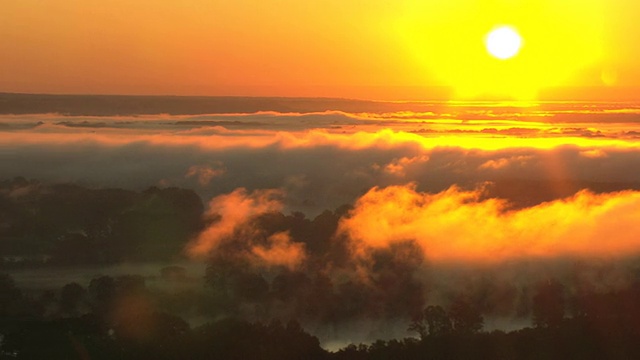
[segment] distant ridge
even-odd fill
[[[190,96],[168,95],[91,95],[33,94],[0,92],[0,114],[49,114],[53,113],[71,116],[126,116],[166,114],[175,115],[227,114],[236,113],[253,113],[263,111],[270,111],[282,113],[306,113],[332,111],[340,111],[352,113],[374,112],[378,113],[404,111],[423,112],[437,111],[441,108],[452,105],[445,99],[426,101],[386,101],[323,97],[256,97],[234,96]],[[560,87],[541,91],[537,103],[572,102],[591,102],[638,103],[639,99],[634,94],[640,94],[640,88],[624,88],[580,87],[576,88]],[[463,104],[499,104],[506,107],[518,107],[518,102],[488,98],[457,102],[457,106]]]
[[[270,111],[286,113],[301,112],[341,111],[350,112],[383,111],[393,110],[395,104],[375,101],[332,98],[284,98],[280,97],[190,96],[77,95],[22,94],[18,93],[0,93],[0,114],[36,114],[55,113],[74,116],[116,116],[166,114],[175,115],[215,114],[236,113],[252,113],[260,111]]]

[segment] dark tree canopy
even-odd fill
[[[536,286],[535,293],[532,300],[533,304],[532,313],[533,311],[533,322],[536,327],[558,327],[561,323],[565,314],[565,290],[563,285],[556,280],[548,280],[548,281],[541,283]]]

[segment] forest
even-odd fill
[[[188,266],[187,243],[221,218],[208,215],[200,196],[188,189],[151,187],[140,191],[89,187],[76,184],[46,184],[22,178],[0,181],[0,352],[0,358],[37,359],[312,359],[629,359],[640,358],[640,284],[637,260],[591,262],[577,259],[499,264],[482,268],[434,265],[411,240],[387,248],[373,249],[365,260],[356,256],[349,240],[339,229],[341,219],[349,216],[351,204],[325,211],[310,219],[298,212],[269,211],[252,215],[248,224],[233,231],[233,241],[222,241],[202,262],[202,274]],[[86,268],[134,263],[159,263],[156,273],[135,274],[87,272]],[[92,277],[85,281],[31,283],[25,274],[54,272],[62,269]],[[369,333],[364,343],[341,331]],[[270,256],[276,249],[281,257],[293,257],[292,261],[273,261]],[[500,328],[495,319],[508,319],[513,326]],[[326,345],[337,337],[345,338],[339,345]]]

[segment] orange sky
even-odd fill
[[[640,11],[640,4],[630,0],[497,0],[399,1],[287,0],[179,0],[110,0],[20,0],[0,3],[0,91],[11,92],[293,96],[333,96],[386,99],[426,98],[448,94],[457,97],[497,96],[524,99],[536,98],[542,89],[560,86],[584,86],[597,87],[588,94],[614,94],[625,98],[636,97],[628,87],[640,86],[640,72],[634,64],[640,53],[636,45],[640,27],[634,16]],[[485,52],[483,40],[489,30],[500,24],[512,25],[522,34],[524,45],[519,55],[507,62],[492,58]],[[434,89],[430,87],[444,87],[451,90]]]

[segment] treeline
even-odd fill
[[[0,181],[0,267],[10,268],[49,265],[64,265],[68,266],[113,264],[123,262],[136,262],[169,261],[183,259],[185,246],[213,220],[204,218],[204,207],[202,199],[192,190],[172,187],[168,188],[151,187],[143,191],[108,188],[90,188],[75,184],[45,184],[19,177],[11,180]],[[257,227],[258,236],[282,231],[290,232],[294,241],[305,245],[305,250],[316,260],[327,254],[340,217],[348,212],[349,206],[345,205],[334,211],[326,211],[312,220],[299,212],[288,215],[277,213],[262,214],[252,220],[251,226]],[[237,242],[247,241],[238,237]]]
[[[142,277],[130,275],[115,277],[104,276],[93,279],[86,289],[78,283],[69,283],[57,291],[48,291],[34,297],[22,292],[10,276],[0,273],[0,358],[37,359],[221,359],[321,359],[326,353],[319,345],[318,339],[305,332],[297,322],[291,321],[285,324],[275,320],[265,325],[232,318],[226,318],[194,328],[181,318],[163,311]]]
[[[97,277],[86,284],[70,283],[59,289],[20,289],[10,276],[0,276],[0,329],[3,357],[38,358],[117,358],[181,358],[242,359],[312,359],[316,358],[361,359],[477,359],[636,358],[640,335],[640,281],[634,259],[603,264],[566,260],[564,270],[540,270],[546,263],[501,264],[483,268],[465,268],[463,263],[445,269],[429,263],[422,248],[410,240],[383,248],[360,247],[338,231],[340,219],[350,214],[348,204],[332,211],[328,210],[311,219],[300,213],[263,212],[244,220],[227,239],[221,239],[207,260],[203,286],[187,286],[194,278],[179,266],[165,267],[160,274],[161,286],[148,287],[148,279],[139,276]],[[117,189],[93,189],[71,184],[47,185],[19,178],[0,182],[0,252],[6,272],[20,267],[62,265],[82,271],[82,265],[112,264],[124,261],[153,261],[179,259],[188,241],[221,218],[206,216],[202,201],[192,190],[152,187],[142,192]],[[348,324],[369,320],[381,323],[403,322],[416,338],[376,342],[371,345],[350,346],[333,354],[322,350],[317,339],[302,330],[305,326],[340,328]],[[256,255],[255,248],[287,250],[286,246],[304,249],[299,263],[272,263]],[[507,318],[533,324],[533,328],[506,333],[485,331],[486,319]],[[209,320],[209,324],[191,328],[185,319]],[[285,243],[272,240],[282,233]]]
[[[593,328],[576,319],[564,320],[560,327],[551,329],[543,328],[527,328],[506,333],[501,331],[486,332],[465,335],[459,334],[452,334],[433,336],[421,339],[408,338],[401,340],[377,341],[369,345],[351,345],[332,354],[331,359],[348,360],[382,360],[391,359],[424,360],[476,360],[480,359],[503,360],[525,360],[608,359],[625,360],[638,359],[640,355],[640,347],[637,336],[626,336],[619,337],[617,333],[609,334]]]
[[[163,310],[146,286],[143,278],[137,276],[101,277],[93,279],[87,288],[72,282],[55,292],[46,293],[34,298],[22,292],[8,275],[0,275],[0,359],[266,359],[510,359],[637,359],[640,355],[640,285],[614,292],[586,292],[571,301],[578,301],[580,310],[568,317],[564,316],[563,301],[554,297],[563,295],[555,283],[542,284],[535,297],[534,327],[509,332],[497,331],[483,332],[483,315],[475,304],[461,298],[447,307],[428,306],[407,326],[415,333],[415,337],[393,340],[378,340],[369,345],[353,344],[334,352],[323,350],[317,338],[307,333],[295,319],[252,322],[235,317],[224,317],[193,328],[184,320]]]
[[[153,261],[170,260],[180,255],[187,241],[204,227],[202,217],[204,207],[200,198],[194,191],[184,189],[151,187],[141,192],[119,189],[94,189],[72,184],[47,185],[21,178],[0,181],[0,265],[4,268],[49,265],[93,265],[110,264],[125,261]]]
[[[420,317],[427,305],[439,305],[445,308],[462,301],[468,303],[483,316],[551,322],[567,314],[579,314],[585,306],[584,294],[598,288],[601,293],[629,287],[638,282],[635,262],[614,264],[579,262],[566,267],[570,270],[546,271],[544,262],[540,259],[536,269],[532,263],[497,265],[490,268],[447,271],[427,262],[423,249],[410,240],[383,248],[364,248],[356,255],[355,244],[337,231],[341,217],[349,216],[350,207],[346,205],[332,211],[328,210],[311,219],[300,213],[284,214],[280,212],[260,213],[246,220],[229,238],[219,243],[207,260],[206,273],[196,275],[208,285],[200,289],[181,289],[169,294],[156,294],[170,312],[187,316],[234,317],[261,321],[297,319],[303,323],[336,324],[351,320],[372,319],[409,321]],[[0,182],[0,252],[5,270],[12,270],[17,267],[58,265],[75,266],[109,264],[125,261],[169,261],[181,257],[189,240],[219,219],[204,216],[202,200],[191,190],[172,188],[161,189],[153,187],[141,192],[118,189],[93,189],[71,184],[47,185],[19,178]],[[294,266],[268,264],[255,257],[255,247],[271,249],[273,235],[287,233],[292,245],[301,245],[305,258]],[[537,309],[535,304],[547,304],[548,309]]]

